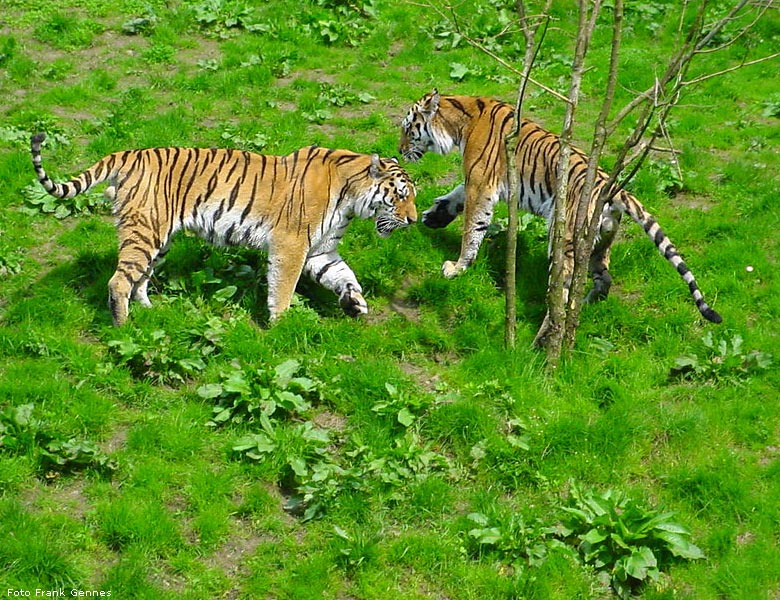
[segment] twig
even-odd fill
[[[442,18],[447,20],[453,24],[458,34],[468,43],[490,57],[511,72],[522,77],[524,73],[512,65],[463,31],[459,25],[452,3],[446,3],[442,5],[431,3],[421,3],[410,1],[410,4],[433,9]],[[527,80],[534,85],[555,97],[559,100],[569,104],[570,99],[529,76]],[[449,15],[445,10],[449,10]]]
[[[738,65],[725,69],[721,71],[700,76],[694,79],[687,81],[683,81],[678,84],[682,87],[698,84],[703,81],[717,77],[739,69],[744,67],[774,59],[775,58],[780,57],[780,52],[749,61],[744,61]]]

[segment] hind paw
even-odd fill
[[[442,273],[446,279],[450,279],[454,278],[461,274],[466,268],[453,261],[445,261],[442,266]]]

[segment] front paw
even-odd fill
[[[368,307],[365,300],[361,294],[351,286],[348,286],[341,295],[339,299],[340,305],[346,314],[352,317],[357,317],[368,312]]]
[[[445,278],[450,279],[454,278],[461,274],[465,269],[465,267],[458,265],[458,263],[451,261],[444,261],[442,268],[442,273]]]
[[[450,211],[450,202],[438,197],[432,207],[423,212],[422,219],[423,224],[430,228],[443,228],[450,224],[456,218],[458,211]]]

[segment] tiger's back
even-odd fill
[[[40,151],[43,135],[32,138],[31,148],[35,170],[43,187],[55,197],[72,197],[103,181],[109,182],[106,193],[113,201],[119,240],[119,257],[117,269],[109,284],[109,300],[115,324],[126,321],[130,296],[149,306],[147,287],[155,261],[165,252],[174,234],[181,229],[193,231],[212,243],[223,245],[244,245],[269,251],[269,311],[273,319],[287,308],[302,269],[338,294],[345,310],[367,311],[354,275],[338,255],[336,247],[352,216],[374,217],[380,236],[415,221],[414,187],[407,175],[394,161],[343,150],[307,147],[286,156],[268,156],[232,149],[156,148],[118,152],[107,156],[67,183],[54,183],[42,168]]]

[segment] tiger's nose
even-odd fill
[[[407,216],[406,219],[406,224],[409,225],[416,223],[417,219],[416,215],[412,216]]]

